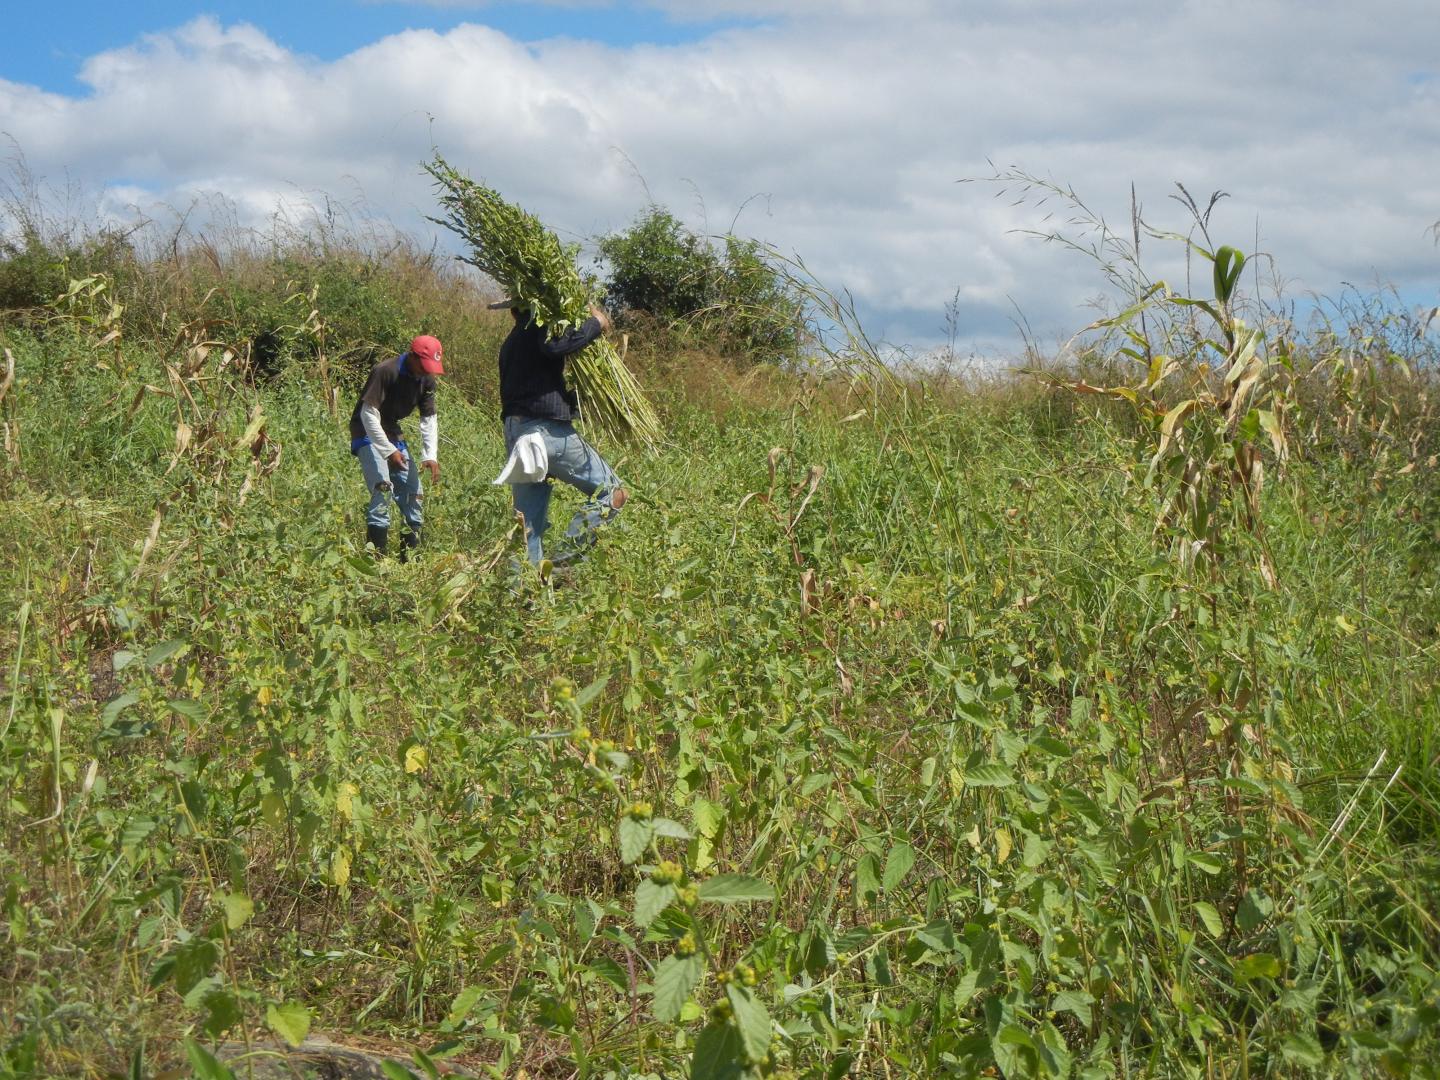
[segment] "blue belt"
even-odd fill
[[[358,455],[359,450],[366,446],[372,445],[372,441],[370,437],[366,436],[356,438],[352,439],[350,446],[350,452],[354,455]],[[408,444],[403,440],[395,440],[394,446],[408,455]]]

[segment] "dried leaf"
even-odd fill
[[[807,617],[819,610],[818,587],[814,570],[807,568],[801,575],[800,583],[801,593],[801,615]]]

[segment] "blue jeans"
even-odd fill
[[[537,431],[544,439],[548,460],[547,481],[512,485],[514,505],[524,518],[527,559],[537,566],[544,556],[543,539],[549,525],[548,514],[551,496],[550,477],[566,482],[587,496],[587,501],[574,515],[565,533],[565,543],[552,561],[559,563],[577,559],[595,540],[595,530],[620,512],[611,499],[619,485],[618,477],[597,451],[586,442],[569,422],[514,416],[509,416],[503,421],[507,454],[521,436]]]
[[[418,534],[423,523],[422,488],[418,467],[406,450],[406,466],[397,468],[377,452],[373,444],[364,444],[354,451],[360,465],[370,497],[366,518],[367,525],[387,529],[390,523],[388,502],[392,496],[406,524]],[[403,441],[397,448],[407,450]]]

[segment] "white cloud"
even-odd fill
[[[0,123],[37,173],[117,186],[106,205],[184,204],[213,184],[241,215],[268,216],[267,200],[359,196],[403,226],[421,229],[434,203],[419,166],[434,147],[576,237],[627,225],[650,194],[697,226],[738,229],[799,253],[830,286],[849,289],[883,334],[922,346],[943,336],[946,303],[959,298],[961,343],[1006,340],[1017,306],[1044,340],[1064,336],[1094,315],[1085,306],[1104,281],[1085,261],[1012,232],[1042,226],[1047,210],[994,198],[992,185],[955,183],[1013,163],[1073,187],[1116,225],[1126,223],[1131,182],[1156,223],[1182,228],[1183,211],[1167,199],[1177,179],[1201,197],[1218,188],[1231,192],[1212,222],[1217,241],[1271,252],[1296,293],[1383,278],[1410,292],[1432,291],[1438,255],[1425,229],[1440,216],[1440,85],[1432,44],[1440,38],[1440,9],[1430,0],[1380,0],[1367,6],[1294,0],[1084,4],[1063,0],[873,3],[856,0],[650,0],[674,18],[757,17],[771,21],[680,46],[614,48],[572,39],[523,44],[475,22],[444,33],[408,30],[329,63],[288,51],[254,26],[203,19],[90,59],[79,74],[91,92],[71,98],[0,80]],[[1183,260],[1149,241],[1158,273],[1184,275]]]

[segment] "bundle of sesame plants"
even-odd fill
[[[528,310],[535,323],[554,335],[577,326],[589,318],[593,295],[574,263],[578,247],[565,245],[539,218],[506,199],[497,191],[464,175],[438,155],[423,167],[435,181],[444,216],[431,218],[464,239],[471,250],[461,258],[490,276],[518,306]],[[653,446],[660,436],[659,417],[613,345],[603,336],[569,359],[569,372],[587,427],[602,437]]]

